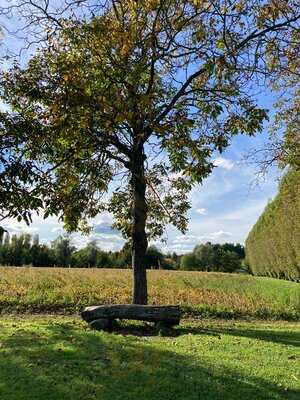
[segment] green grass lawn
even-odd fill
[[[75,317],[49,316],[36,316],[16,317],[2,316],[0,323],[0,400],[130,400],[134,399],[153,400],[199,400],[269,400],[274,399],[291,400],[300,398],[300,377],[299,372],[300,350],[300,330],[298,323],[276,322],[270,323],[262,322],[240,323],[204,320],[185,321],[174,332],[174,336],[160,338],[149,326],[144,327],[140,324],[124,325],[115,333],[92,331],[86,324]]]
[[[300,320],[300,283],[267,278],[255,277],[249,275],[196,272],[164,271],[148,271],[149,291],[149,304],[179,304],[188,313],[194,315],[221,317],[249,317],[270,319]],[[127,303],[131,303],[132,279],[132,272],[128,270],[104,269],[70,269],[50,268],[8,268],[0,268],[0,312],[46,312],[77,313],[86,305]]]
[[[225,400],[300,399],[300,378],[299,374],[300,356],[300,325],[296,321],[300,314],[300,287],[298,283],[234,274],[158,271],[149,271],[149,299],[151,304],[179,304],[193,319],[184,319],[181,325],[166,336],[161,336],[150,324],[124,323],[112,333],[92,331],[86,323],[73,316],[59,316],[58,313],[78,313],[85,305],[131,302],[131,270],[12,268],[0,268],[0,396],[0,400],[166,400]],[[251,317],[252,321],[209,319],[194,318],[197,314],[203,317]],[[279,318],[295,322],[271,321]],[[53,315],[43,315],[52,311]],[[265,321],[252,319],[259,317]]]

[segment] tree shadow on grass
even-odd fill
[[[15,333],[1,342],[0,363],[0,400],[131,400],[135,399],[152,400],[241,400],[299,399],[299,392],[283,389],[264,379],[247,376],[236,369],[229,368],[221,362],[210,362],[200,356],[187,355],[183,350],[169,350],[170,344],[164,348],[150,337],[123,336],[118,334],[111,334],[84,329],[83,324],[60,323],[54,324],[45,324],[40,327],[19,329]]]
[[[211,328],[191,327],[178,327],[178,334],[184,334],[188,333],[197,334],[208,334],[216,336],[222,335],[229,335],[237,337],[244,337],[246,338],[255,339],[281,344],[297,347],[300,347],[300,331],[296,332],[290,332],[279,330],[274,330],[270,329],[266,330],[261,329],[247,328],[249,329],[244,328],[226,327],[227,326],[210,329]]]
[[[300,347],[300,332],[291,332],[280,330],[276,330],[270,329],[266,330],[249,327],[248,330],[246,327],[240,328],[232,326],[226,326],[226,325],[211,329],[211,328],[203,326],[194,326],[180,325],[172,329],[166,329],[161,331],[155,327],[155,325],[148,323],[127,321],[125,322],[118,322],[114,327],[112,331],[117,334],[124,335],[133,335],[139,337],[155,336],[159,335],[167,337],[176,337],[185,334],[210,335],[219,337],[221,334],[252,339],[256,339],[271,342],[297,347]]]

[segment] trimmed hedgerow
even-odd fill
[[[266,209],[252,229],[246,241],[246,255],[247,261],[253,274],[263,276],[269,276],[298,281],[300,280],[300,171],[293,170],[289,170],[280,183],[279,192],[275,199],[267,205]]]

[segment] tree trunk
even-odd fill
[[[144,164],[145,158],[143,148],[143,144],[138,144],[135,148],[132,160],[132,175],[131,182],[133,194],[132,225],[132,257],[133,279],[133,304],[138,304],[147,305],[147,280],[145,262],[145,256],[148,244],[145,229],[147,214],[147,208],[145,196],[146,190],[146,185],[144,171]]]

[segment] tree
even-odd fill
[[[228,251],[236,253],[239,259],[241,259],[241,260],[245,258],[245,250],[244,246],[239,243],[233,244],[235,243],[226,243],[222,245],[222,249],[226,251]]]
[[[273,91],[279,93],[279,100],[274,104],[275,108],[274,119],[271,125],[269,139],[261,148],[250,151],[248,158],[253,162],[259,166],[259,172],[264,174],[274,165],[282,169],[286,167],[292,167],[293,169],[300,170],[300,124],[299,120],[300,106],[300,67],[299,58],[300,44],[299,29],[295,29],[291,34],[284,47],[275,41],[269,43],[268,48],[268,57],[267,61],[274,73],[270,81]]]
[[[110,254],[107,265],[106,266],[108,265],[114,268],[128,268],[131,264],[131,247],[130,241],[127,241],[121,250],[116,252],[110,252]],[[102,260],[105,261],[105,260],[106,259]]]
[[[4,229],[4,228],[0,226],[0,244],[2,244],[5,234],[6,233],[8,232]]]
[[[183,255],[181,259],[180,265],[180,269],[185,270],[199,270],[198,267],[199,269],[195,255],[192,253],[188,253],[184,255]]]
[[[35,267],[53,267],[54,265],[58,265],[58,264],[55,259],[54,252],[46,245],[33,245],[31,250],[32,258],[32,265]]]
[[[161,268],[164,257],[160,250],[155,246],[153,245],[151,246],[149,246],[146,252],[145,259],[144,264],[145,262],[146,268],[152,268],[159,269]]]
[[[87,256],[88,254],[87,264],[83,264],[86,265],[87,265],[91,267],[95,267],[97,263],[98,254],[99,250],[96,239],[89,242],[87,246]]]
[[[218,248],[215,247],[219,245],[214,245],[209,242],[207,243],[196,246],[193,252],[197,261],[197,263],[201,270],[210,271],[214,270],[217,266],[218,253]]]
[[[299,29],[294,31],[288,44],[286,50],[279,49],[277,44],[271,53],[274,61],[278,65],[282,59],[279,55],[285,54],[284,58],[286,65],[285,70],[279,74],[273,85],[277,92],[284,88],[284,93],[277,105],[278,110],[271,132],[271,141],[273,144],[273,155],[279,166],[284,167],[289,166],[296,170],[300,170],[300,123],[299,119],[300,107],[300,65],[299,61],[300,41]],[[283,132],[282,139],[278,139],[276,132]]]
[[[17,266],[21,266],[23,263],[24,255],[27,246],[24,246],[25,240],[25,235],[23,234],[19,236],[18,237],[15,233],[11,238],[9,252],[9,261],[10,265]]]
[[[245,256],[244,248],[242,245],[229,243],[221,244],[214,244],[207,242],[208,243],[196,245],[192,253],[189,253],[183,256],[181,260],[181,269],[188,270],[223,272],[231,272],[238,271],[242,266],[242,261]]]
[[[71,263],[72,267],[89,267],[87,268],[95,267],[97,262],[97,255],[98,251],[96,247],[88,245],[88,246],[78,250],[73,253],[71,259]]]
[[[275,69],[266,64],[270,54],[270,43],[285,44],[299,27],[300,6],[290,2],[270,0],[263,1],[253,0],[245,2],[188,0],[106,1],[94,5],[90,1],[66,2],[59,11],[54,12],[49,1],[44,3],[24,0],[20,3],[39,33],[46,32],[40,41],[40,48],[25,67],[16,66],[2,76],[2,98],[12,109],[12,113],[2,113],[1,120],[2,161],[7,171],[5,184],[12,180],[23,194],[21,198],[10,192],[3,197],[2,206],[12,215],[30,221],[31,209],[43,209],[46,215],[59,215],[68,230],[86,229],[86,221],[106,209],[114,214],[116,225],[132,243],[133,291],[133,303],[147,304],[147,286],[145,256],[149,237],[154,238],[163,235],[165,224],[172,223],[184,232],[187,226],[186,212],[189,207],[187,194],[194,184],[201,182],[213,169],[211,158],[216,151],[221,151],[229,145],[231,137],[240,133],[250,135],[262,129],[262,125],[267,116],[266,111],[257,106],[251,84],[257,82],[268,83],[268,78]],[[117,181],[109,202],[103,200],[113,180]],[[21,163],[22,179],[15,179],[19,172],[14,163]],[[9,158],[4,150],[8,146]]]
[[[241,260],[236,252],[232,251],[226,250],[225,251],[223,247],[219,249],[218,254],[217,260],[216,269],[221,272],[229,272],[229,273],[238,271],[242,268],[242,264]]]
[[[51,244],[51,248],[52,248],[57,266],[63,267],[70,266],[71,264],[71,257],[74,252],[77,249],[73,246],[72,246],[70,237],[66,236],[59,236],[58,238],[54,240]]]
[[[269,158],[265,155],[263,162],[269,162],[274,160],[280,168],[284,168],[287,166],[300,171],[300,121],[299,117],[300,111],[300,86],[299,82],[300,72],[300,67],[299,65],[298,82],[293,83],[293,87],[292,102],[287,99],[282,99],[278,106],[279,106],[279,111],[275,118],[274,124],[272,128],[269,149],[268,149],[271,154]],[[284,134],[282,134],[282,129],[284,129]],[[288,96],[292,96],[290,92]],[[277,133],[280,132],[281,136]]]
[[[289,94],[289,99],[282,100],[278,105],[279,109],[275,116],[273,124],[270,131],[270,135],[268,141],[261,148],[251,150],[246,158],[258,166],[258,170],[259,174],[265,175],[274,165],[282,169],[290,167],[296,170],[300,170],[300,124],[299,120],[300,106],[300,89],[293,94]],[[291,102],[290,98],[294,100]]]

